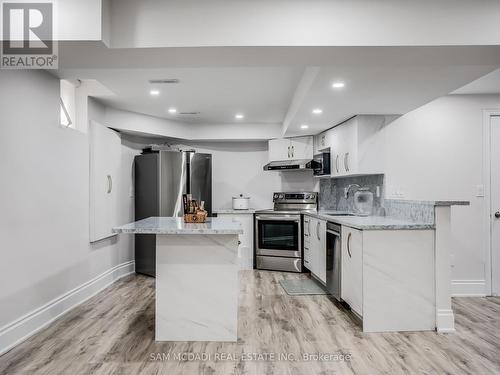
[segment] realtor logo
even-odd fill
[[[2,29],[3,37],[1,63],[1,67],[7,69],[57,69],[57,56],[55,52],[56,44],[53,40],[53,3],[47,3],[3,2],[2,7]]]

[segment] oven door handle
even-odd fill
[[[257,220],[276,221],[295,221],[300,222],[300,218],[299,217],[285,216],[276,216],[278,215],[267,216],[257,215],[256,218]]]

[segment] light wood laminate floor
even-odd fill
[[[351,318],[328,297],[323,295],[290,297],[282,289],[278,281],[284,278],[307,277],[303,275],[263,271],[243,271],[240,276],[239,339],[237,343],[154,342],[154,280],[143,276],[128,276],[92,298],[0,358],[0,374],[211,374],[464,374],[500,374],[500,300],[496,298],[455,298],[453,305],[456,315],[456,334],[439,334],[431,332],[364,334]],[[333,356],[320,360],[309,360],[303,357],[305,353],[322,353]],[[352,356],[350,360],[335,361],[339,353]],[[174,355],[189,355],[198,357],[178,359]],[[275,360],[268,360],[272,354]]]

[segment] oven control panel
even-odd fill
[[[291,203],[295,202],[300,203],[317,203],[317,192],[275,192],[273,196],[273,203],[286,202]]]

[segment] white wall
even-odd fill
[[[378,0],[347,1],[339,0],[297,0],[291,1],[275,0],[257,1],[143,0],[111,0],[111,46],[118,48],[143,47],[193,47],[216,46],[293,46],[354,45],[358,46],[407,45],[451,45],[500,44],[500,32],[497,26],[500,15],[500,3],[494,0]]]
[[[213,209],[232,208],[232,197],[241,194],[251,197],[250,204],[252,208],[261,209],[272,208],[272,193],[278,191],[297,191],[314,190],[316,186],[310,172],[284,172],[264,171],[263,166],[268,163],[268,142],[207,142],[199,143],[181,142],[182,145],[186,145],[198,151],[212,154],[213,184]]]
[[[88,137],[84,132],[59,127],[59,79],[43,71],[2,71],[0,73],[0,170],[2,178],[0,185],[0,231],[2,260],[0,264],[0,332],[13,321],[92,279],[113,267],[133,260],[133,239],[126,236],[104,240],[93,245],[89,245],[89,150]],[[132,203],[129,192],[132,181],[131,174],[132,160],[136,151],[124,146],[122,151],[124,168],[120,186],[120,194],[122,198],[121,215],[124,223],[132,220]],[[88,116],[99,117],[100,107],[94,103]],[[0,352],[6,343],[0,340]]]
[[[486,184],[483,174],[483,109],[500,109],[500,95],[454,95],[440,98],[401,117],[384,128],[380,135],[386,142],[384,166],[386,178],[386,196],[391,198],[395,192],[402,192],[402,199],[433,200],[467,200],[471,202],[470,207],[452,207],[452,227],[453,237],[452,264],[453,293],[458,294],[485,293],[484,279],[486,279],[485,260],[483,211],[485,198],[476,196],[476,186]]]

